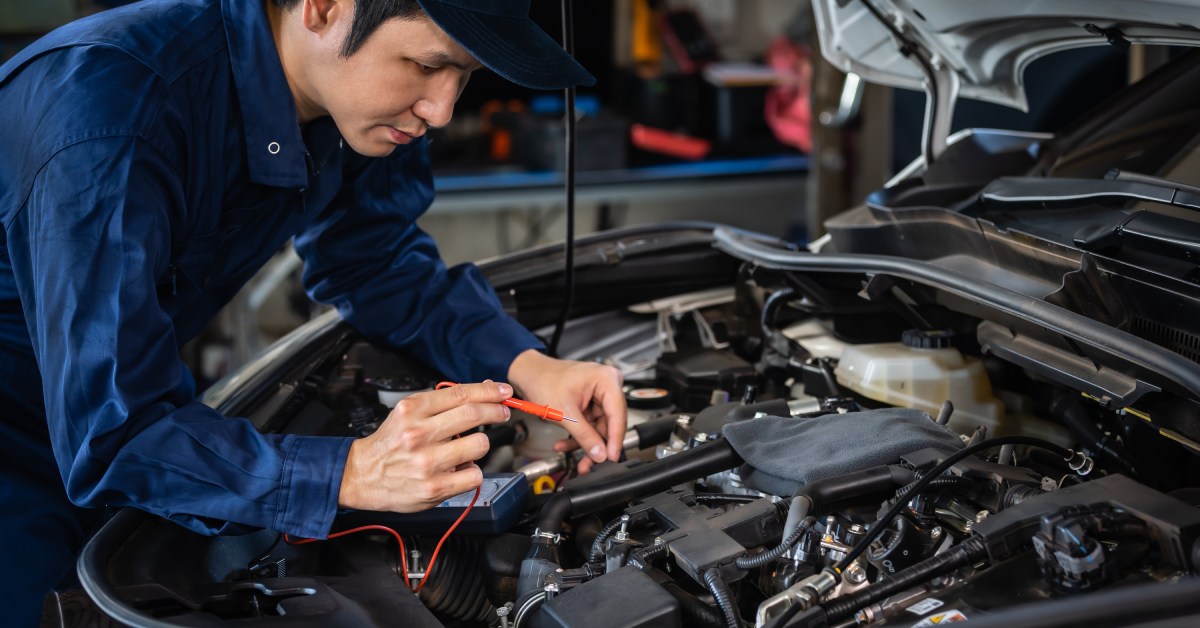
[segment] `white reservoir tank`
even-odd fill
[[[936,418],[945,400],[949,399],[955,407],[949,422],[950,428],[960,433],[970,434],[979,424],[987,427],[989,437],[1020,432],[1018,426],[1005,425],[1004,405],[994,395],[983,363],[976,358],[965,356],[951,344],[949,332],[928,332],[909,330],[904,333],[902,342],[846,346],[835,371],[836,378],[839,384],[865,397],[891,405],[922,410]]]

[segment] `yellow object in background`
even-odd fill
[[[632,45],[631,56],[636,66],[657,69],[662,61],[662,40],[660,34],[660,12],[651,7],[651,0],[632,0]]]

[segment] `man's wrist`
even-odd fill
[[[508,382],[519,389],[526,389],[531,382],[530,380],[533,375],[539,372],[555,360],[536,349],[527,349],[519,354],[513,360],[508,369]]]
[[[363,440],[357,438],[351,444],[344,468],[338,496],[338,507],[343,508],[357,508],[361,501],[358,479],[358,461],[362,453]]]

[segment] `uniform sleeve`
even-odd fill
[[[295,247],[305,260],[304,282],[312,299],[337,306],[343,318],[367,337],[407,350],[444,374],[460,381],[505,380],[510,363],[524,350],[543,348],[538,339],[504,312],[494,291],[477,267],[467,263],[447,270],[432,239],[415,224],[433,201],[433,184],[426,141],[420,140],[383,159],[351,158],[340,195],[309,229],[295,239]]]
[[[305,537],[324,537],[331,526],[350,439],[259,434],[248,420],[225,417],[182,393],[184,376],[171,319],[159,306],[158,283],[171,260],[170,216],[183,211],[182,188],[167,159],[144,141],[127,136],[86,140],[62,149],[42,168],[23,207],[5,227],[12,266],[43,383],[46,414],[53,448],[70,499],[79,506],[134,506],[209,535],[230,529],[226,522],[278,530]]]

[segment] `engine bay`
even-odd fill
[[[143,521],[107,563],[161,566],[107,570],[128,606],[169,625],[214,625],[247,619],[413,625],[479,626],[720,626],[931,625],[962,620],[1010,625],[1125,624],[1178,615],[1191,607],[1200,560],[1200,501],[1192,440],[1156,426],[1134,397],[1102,398],[1093,388],[1068,386],[1065,374],[1028,367],[1029,346],[993,340],[1018,336],[1008,327],[950,307],[903,282],[776,271],[739,261],[736,282],[589,313],[568,323],[561,356],[609,363],[623,372],[629,413],[624,459],[577,475],[578,453],[556,453],[551,445],[566,433],[551,423],[520,415],[486,432],[491,444],[481,496],[443,545],[441,535],[467,509],[470,493],[421,514],[341,512],[333,532],[378,526],[316,543],[265,531],[212,539],[194,536],[163,521]],[[341,328],[324,348],[256,398],[245,413],[260,429],[310,435],[363,436],[372,432],[404,396],[432,388],[441,375]],[[1141,398],[1155,412],[1179,401],[1163,394]],[[172,577],[163,578],[161,551],[170,546]],[[405,604],[418,586],[422,609]]]

